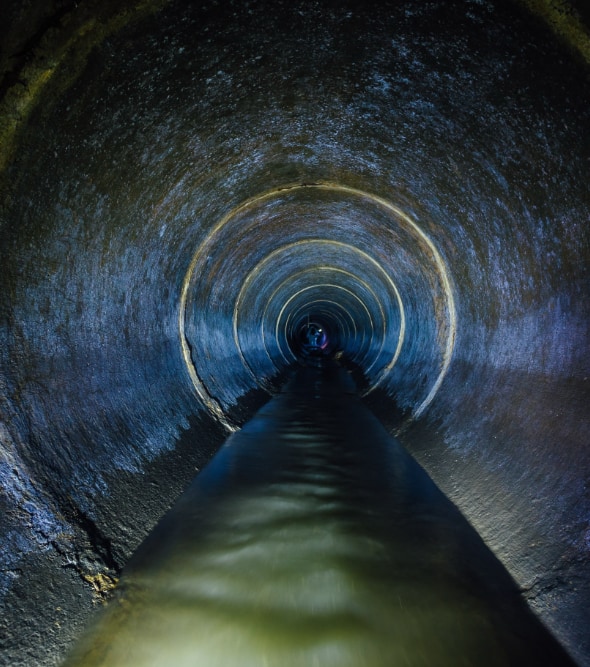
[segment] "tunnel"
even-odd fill
[[[544,0],[253,1],[177,0],[9,2],[3,12],[0,102],[0,218],[1,286],[0,537],[1,665],[58,665],[83,629],[109,599],[133,553],[231,434],[237,433],[280,390],[293,368],[318,358],[335,360],[353,377],[362,400],[473,527],[515,582],[528,606],[581,667],[590,667],[589,325],[590,319],[590,17],[585,3]]]

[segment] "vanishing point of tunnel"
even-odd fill
[[[269,545],[278,545],[285,499],[276,488],[296,488],[296,539],[288,543],[302,566],[288,575],[316,582],[315,557],[341,547],[349,562],[376,552],[388,554],[372,572],[333,570],[294,610],[322,608],[338,597],[345,620],[363,605],[382,630],[376,635],[396,665],[520,664],[483,642],[456,656],[449,610],[428,616],[440,573],[449,570],[504,609],[505,597],[517,599],[525,617],[548,634],[547,645],[524,629],[532,654],[565,650],[580,667],[590,667],[590,13],[584,1],[530,0],[274,0],[78,0],[7,0],[0,14],[0,666],[58,666],[95,619],[134,581],[135,567],[179,541],[183,525],[162,518],[180,497],[212,535],[252,548],[252,524],[272,526]],[[427,625],[446,647],[419,662],[407,657],[399,627],[408,622],[399,585],[425,620],[411,645],[435,646]],[[199,534],[190,573],[200,590],[213,590],[222,581]],[[300,592],[284,597],[268,577],[278,565],[271,551],[261,550],[255,584],[284,611]],[[428,573],[421,583],[388,564],[411,543]],[[240,614],[219,625],[220,636],[235,639],[255,609],[244,595]],[[425,533],[417,529],[422,499],[440,498],[445,508]],[[365,646],[356,665],[389,664],[361,639],[339,664]],[[456,627],[478,628],[479,611],[468,602]],[[480,554],[489,576],[471,575],[468,555]],[[303,634],[281,664],[316,664],[297,657]],[[243,594],[232,569],[223,581],[232,597]],[[204,643],[212,616],[197,608]],[[455,541],[450,515],[471,537]],[[355,546],[343,541],[342,526],[354,526]],[[231,548],[213,559],[227,565]]]

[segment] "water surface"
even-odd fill
[[[349,374],[328,362],[299,368],[281,394],[268,403],[240,432],[232,436],[136,553],[123,576],[116,596],[66,661],[67,666],[208,667],[276,667],[449,666],[503,667],[509,665],[569,665],[568,658],[522,602],[515,584],[468,523],[395,439],[391,438],[357,396]]]

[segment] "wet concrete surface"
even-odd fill
[[[280,394],[263,407],[242,430],[230,438],[138,550],[124,572],[116,595],[64,665],[110,667],[184,665],[230,666],[390,666],[427,667],[484,666],[562,666],[574,664],[527,607],[514,581],[455,507],[359,399],[350,374],[330,361],[312,360],[295,371]]]
[[[9,0],[0,33],[4,79],[0,87],[0,662],[6,667],[54,666],[93,609],[100,606],[134,550],[233,428],[253,416],[248,397],[268,389],[291,353],[288,327],[319,307],[346,360],[361,366],[386,423],[473,525],[512,575],[529,602],[583,667],[590,667],[590,446],[590,225],[590,97],[589,58],[526,6],[554,6],[553,19],[568,15],[568,2],[493,0],[247,0],[76,0]]]

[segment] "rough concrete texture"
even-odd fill
[[[287,364],[295,323],[320,310],[344,353],[367,373],[368,400],[475,527],[521,586],[531,605],[581,665],[590,665],[590,519],[588,434],[590,278],[590,83],[583,51],[564,41],[523,6],[499,0],[405,0],[401,2],[177,2],[150,13],[131,2],[125,17],[78,24],[59,19],[60,39],[11,42],[28,48],[31,86],[21,59],[2,88],[7,95],[21,85],[23,105],[1,128],[12,135],[2,182],[1,217],[1,520],[2,665],[55,664],[97,599],[105,598],[132,551],[233,426],[244,421]],[[55,3],[56,12],[76,11],[81,4]],[[37,37],[48,26],[46,14],[33,25]],[[65,44],[55,62],[48,57],[54,43]],[[80,48],[86,33],[93,49]]]

